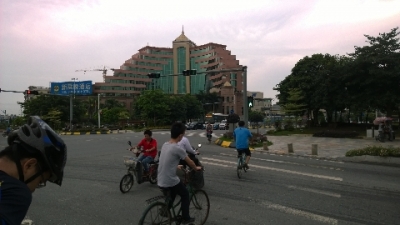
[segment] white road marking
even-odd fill
[[[283,163],[295,165],[307,166],[317,168],[321,168],[328,169],[332,170],[343,171],[342,169],[338,168],[322,166],[316,166],[307,164],[303,164],[299,163],[291,162],[277,160],[263,159],[264,158],[251,157],[251,159],[253,159],[257,160],[270,162],[277,163]],[[237,157],[237,155],[235,154],[220,153],[220,155],[227,156]]]
[[[203,132],[199,133],[199,136],[202,137],[206,137],[206,132]],[[212,133],[212,137],[217,138],[221,137],[220,136],[214,133]]]
[[[323,191],[315,189],[308,188],[304,188],[290,185],[287,187],[291,189],[296,189],[300,190],[314,193],[319,194],[321,194],[333,197],[340,198],[341,198],[341,194],[337,194],[332,192]]]
[[[232,166],[226,165],[218,163],[214,163],[210,162],[201,161],[202,164],[214,165],[217,166],[228,167],[232,167],[235,168]]]
[[[270,167],[254,165],[255,164],[251,164],[250,167],[255,168],[257,168],[281,172],[292,174],[306,176],[322,179],[334,180],[339,181],[343,181],[343,178],[339,177],[328,176],[315,174],[307,173],[300,172],[282,169]],[[233,164],[236,164],[236,162],[229,161],[216,159],[212,158],[205,157],[201,158],[204,160],[208,160],[217,162]]]
[[[33,223],[33,221],[29,219],[24,219],[21,224],[22,225],[32,225]]]
[[[281,211],[285,213],[290,214],[297,216],[301,216],[306,218],[309,219],[324,223],[333,225],[337,225],[338,224],[338,220],[328,217],[323,216],[316,214],[300,210],[284,206],[277,204],[272,203],[265,201],[264,200],[261,204],[266,206],[267,208],[276,210]]]

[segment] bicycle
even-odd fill
[[[246,155],[244,151],[240,151],[242,152],[238,152],[238,156],[237,169],[237,175],[239,179],[242,177],[242,169],[245,172],[247,172],[247,168],[244,165],[244,164],[246,160]]]
[[[142,176],[143,172],[143,165],[139,162],[137,160],[138,156],[140,155],[141,151],[135,148],[134,148],[132,152],[136,155],[136,158],[135,158],[128,156],[123,156],[124,160],[124,164],[125,164],[127,168],[127,172],[122,178],[120,182],[120,190],[123,194],[124,193],[128,192],[132,187],[134,183],[134,177],[136,177],[137,183],[140,184],[144,181],[148,181],[152,184],[156,184],[157,182],[157,176],[158,162],[154,161],[150,162],[149,165],[149,172],[147,176]],[[130,140],[128,141],[128,143],[132,148]]]
[[[163,195],[154,197],[150,199],[146,200],[146,202],[148,205],[143,214],[139,222],[139,225],[147,225],[145,224],[154,225],[162,225],[171,224],[175,221],[175,225],[179,225],[182,221],[181,210],[180,206],[181,202],[180,198],[176,203],[172,202],[170,191],[166,188],[160,188]],[[203,225],[207,220],[209,213],[210,207],[210,203],[209,198],[207,194],[204,190],[199,190],[194,188],[191,183],[191,174],[197,172],[190,169],[184,169],[185,175],[184,182],[189,192],[190,205],[189,206],[190,217],[195,218],[195,225]],[[177,207],[179,209],[176,211]]]
[[[212,137],[212,131],[207,131],[207,138],[209,145],[211,143]]]

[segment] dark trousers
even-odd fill
[[[176,195],[179,195],[181,198],[181,204],[182,216],[184,220],[188,220],[190,219],[189,212],[189,193],[185,186],[182,182],[179,182],[178,184],[174,186],[169,188],[172,201],[172,203],[174,202]]]

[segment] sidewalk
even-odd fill
[[[268,140],[274,144],[268,147],[268,150],[263,150],[263,148],[257,148],[253,151],[270,154],[285,155],[290,155],[300,157],[314,157],[320,159],[324,159],[341,161],[364,162],[369,162],[400,165],[400,158],[394,157],[364,156],[345,157],[346,152],[350,150],[363,148],[369,146],[400,147],[400,140],[395,140],[391,142],[388,141],[384,142],[379,142],[372,138],[359,139],[339,138],[331,138],[315,137],[304,135],[294,135],[290,136],[268,136]],[[318,155],[312,155],[312,145],[317,143]],[[293,153],[288,153],[288,144],[293,144]]]

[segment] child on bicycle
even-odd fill
[[[190,167],[197,171],[203,168],[196,166],[194,162],[189,158],[185,150],[178,146],[178,142],[181,140],[185,133],[186,128],[184,124],[180,123],[174,123],[171,128],[171,139],[163,145],[160,152],[157,183],[160,188],[165,188],[169,189],[172,201],[173,202],[177,194],[181,196],[181,205],[183,221],[181,224],[191,224],[194,222],[194,218],[190,218],[189,213],[189,193],[185,186],[178,177],[176,173],[176,168],[181,169],[182,165],[178,165],[181,159],[185,161]]]
[[[239,121],[239,127],[235,129],[233,133],[233,137],[236,143],[236,148],[238,152],[238,157],[240,157],[244,152],[246,155],[246,160],[244,164],[244,167],[248,169],[250,169],[249,168],[248,164],[251,156],[251,153],[249,149],[249,140],[252,136],[251,132],[245,127],[244,128],[245,122],[243,121]]]

